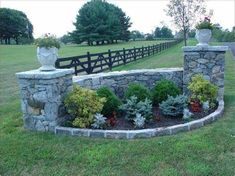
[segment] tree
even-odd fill
[[[212,35],[215,40],[219,42],[235,42],[235,32],[234,28],[230,31],[227,29],[224,30],[221,26],[220,24],[214,24],[213,27],[212,34],[214,35]]]
[[[67,44],[68,43],[72,43],[73,41],[73,39],[70,34],[66,34],[64,35],[59,39],[62,43]]]
[[[146,34],[145,35],[145,39],[149,41],[154,40],[154,35],[149,33],[148,33]]]
[[[11,39],[14,39],[17,45],[19,43],[19,39],[22,38],[33,39],[33,26],[27,17],[23,12],[17,10],[5,8],[0,8],[0,32],[1,44],[3,39],[5,42],[5,44],[10,44]]]
[[[89,45],[93,45],[93,42],[96,42],[96,44],[104,44],[105,42],[109,43],[113,43],[114,41],[121,40],[129,40],[130,33],[128,29],[131,25],[129,17],[119,8],[102,0],[92,0],[84,5],[79,11],[79,13],[76,18],[76,22],[74,24],[77,29],[70,34],[76,43],[80,43],[86,41]]]
[[[167,5],[167,9],[165,10],[167,15],[173,18],[173,21],[176,26],[178,29],[183,31],[183,34],[185,46],[187,45],[187,34],[191,28],[193,26],[194,26],[198,19],[199,17],[200,19],[201,15],[205,14],[206,10],[205,9],[204,0],[170,0],[169,4]]]
[[[196,34],[196,30],[194,29],[190,30],[188,33],[188,37],[190,38],[194,38]]]
[[[133,30],[135,31],[131,31],[130,38],[134,40],[135,41],[137,39],[143,39],[144,38],[144,34],[137,30]]]
[[[154,30],[154,34],[155,38],[173,38],[174,37],[172,33],[172,32],[173,31],[166,26],[162,26],[164,27],[159,28],[161,27],[156,27],[155,32]]]

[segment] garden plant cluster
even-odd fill
[[[157,123],[162,117],[170,119],[168,120],[179,119],[189,121],[198,118],[198,113],[208,113],[217,106],[216,96],[217,97],[218,88],[207,80],[204,79],[202,75],[195,75],[188,86],[189,92],[188,96],[184,95],[179,87],[178,87],[171,81],[163,79],[155,84],[154,88],[150,90],[145,86],[139,83],[133,83],[129,84],[122,99],[116,96],[110,88],[106,87],[102,87],[96,90],[92,90],[74,85],[73,91],[68,94],[64,102],[66,109],[70,117],[65,125],[80,128],[111,129],[115,127],[118,123],[120,121],[131,124],[131,129],[137,129],[146,128],[146,125],[150,123]]]

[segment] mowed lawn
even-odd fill
[[[196,175],[201,176],[208,175],[231,176],[235,175],[235,87],[235,61],[232,57],[231,53],[226,53],[225,88],[225,112],[223,117],[214,123],[194,131],[175,135],[148,139],[124,140],[93,139],[87,138],[80,138],[65,136],[58,136],[48,133],[42,133],[26,131],[22,127],[23,123],[21,117],[19,95],[17,82],[14,73],[20,71],[27,70],[39,67],[36,60],[35,51],[35,47],[31,46],[0,46],[0,134],[0,175],[54,175],[58,176],[71,175],[131,175],[135,176],[142,175],[180,175]],[[123,70],[139,68],[180,67],[183,65],[182,43],[154,56],[120,67],[115,68],[115,70]],[[81,47],[75,46],[61,48],[60,55],[64,56],[77,55],[77,51],[82,51]],[[102,49],[96,46],[96,50],[91,47],[89,51],[94,52]],[[102,46],[108,48],[114,47],[114,45],[109,46]],[[121,48],[124,46],[119,44]]]

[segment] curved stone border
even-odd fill
[[[163,127],[152,129],[130,130],[105,130],[83,129],[77,128],[63,127],[57,126],[55,129],[55,134],[63,134],[75,136],[93,137],[98,138],[103,138],[124,139],[145,138],[147,138],[157,136],[172,135],[181,132],[186,131],[190,131],[196,129],[213,122],[222,116],[224,108],[224,101],[220,99],[219,104],[219,105],[215,112],[214,112],[203,118],[186,123],[167,127]]]

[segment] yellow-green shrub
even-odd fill
[[[66,109],[67,109],[68,113],[74,117],[73,125],[77,127],[84,128],[88,127],[92,124],[94,120],[94,116],[96,113],[100,113],[106,100],[105,98],[100,98],[95,91],[79,87],[80,86],[74,86],[74,88],[72,92],[68,94],[64,101]]]
[[[207,80],[204,79],[202,75],[194,75],[196,76],[192,77],[192,80],[189,85],[188,88],[190,90],[191,94],[191,99],[195,100],[195,99],[200,101],[200,103],[202,103],[208,101],[209,101],[210,104],[215,102],[217,96],[218,88],[218,87],[214,85]]]

